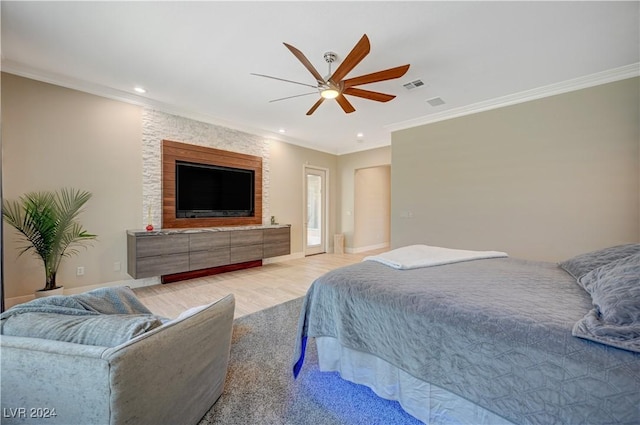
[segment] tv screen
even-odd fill
[[[252,217],[254,213],[254,171],[252,170],[176,161],[176,218],[224,217]]]

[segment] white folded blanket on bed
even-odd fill
[[[508,257],[507,253],[495,251],[477,251],[453,249],[423,245],[411,245],[396,249],[377,255],[365,257],[362,261],[376,261],[393,268],[402,270],[441,265],[472,260],[492,258]]]

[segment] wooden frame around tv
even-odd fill
[[[162,140],[162,228],[222,227],[227,226],[262,225],[262,158],[255,156],[167,140]],[[176,218],[175,177],[176,161],[183,161],[245,169],[254,171],[254,189],[255,193],[253,217],[227,217],[205,218]]]

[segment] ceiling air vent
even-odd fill
[[[445,104],[445,102],[439,97],[436,97],[426,100],[431,106],[436,107],[434,106],[439,106]]]
[[[425,84],[420,80],[416,80],[405,84],[402,85],[408,90],[411,90],[418,87],[422,86]]]

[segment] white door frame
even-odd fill
[[[303,252],[305,256],[328,252],[328,236],[329,228],[328,230],[329,196],[329,169],[321,167],[304,164],[302,176],[303,180],[303,229],[302,233],[303,239]],[[307,245],[307,219],[308,215],[307,206],[307,171],[314,171],[324,173],[323,180],[324,186],[322,192],[322,205],[323,215],[321,221],[322,230],[321,237],[321,242],[319,246],[309,248]]]

